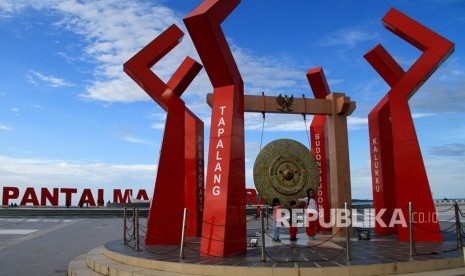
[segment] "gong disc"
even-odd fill
[[[259,194],[267,204],[271,205],[273,198],[279,198],[282,207],[288,208],[290,201],[306,197],[306,193],[309,188],[317,189],[319,177],[319,171],[318,164],[308,148],[302,144],[294,140],[288,139],[278,139],[267,144],[259,153],[255,161],[253,171],[253,176],[256,189]]]

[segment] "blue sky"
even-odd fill
[[[106,200],[111,199],[110,191],[115,188],[147,189],[152,194],[164,124],[165,114],[123,71],[122,64],[174,22],[187,33],[181,44],[152,69],[166,81],[187,54],[200,61],[181,19],[199,4],[201,0],[155,1],[117,0],[95,1],[60,0],[0,0],[0,186],[66,187],[106,189]],[[434,198],[465,197],[462,181],[465,177],[465,2],[452,0],[388,1],[310,1],[244,0],[222,25],[244,81],[246,94],[259,94],[263,91],[268,95],[287,94],[313,96],[304,75],[308,69],[319,66],[324,69],[331,91],[345,93],[357,102],[357,109],[349,119],[349,139],[351,166],[352,194],[354,198],[371,198],[371,184],[367,114],[390,89],[362,56],[380,42],[406,71],[419,56],[420,52],[384,28],[380,20],[392,6],[396,8],[455,43],[455,52],[418,91],[410,101],[416,128]],[[263,138],[264,144],[278,138],[292,138],[308,145],[305,125],[310,125],[311,117],[305,123],[301,115],[267,115]],[[183,95],[184,102],[205,122],[205,138],[209,135],[210,109],[205,102],[205,95],[213,90],[203,70]],[[261,114],[246,114],[246,187],[253,187],[252,166],[259,149],[262,122]]]

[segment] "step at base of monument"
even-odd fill
[[[136,276],[151,275],[156,276],[160,275],[167,276],[185,276],[186,274],[144,268],[142,267],[130,265],[115,261],[109,258],[104,255],[104,247],[102,246],[91,250],[86,254],[79,256],[70,262],[68,269],[68,276],[99,276],[103,275],[116,276]]]
[[[242,275],[266,276],[273,275],[319,275],[323,276],[342,275],[391,275],[407,273],[431,272],[435,271],[440,275],[453,275],[446,272],[449,269],[460,268],[464,268],[464,261],[463,256],[454,258],[422,261],[391,263],[367,265],[359,265],[336,267],[323,267],[319,268],[299,267],[263,267],[241,266],[209,265],[173,262],[168,262],[125,255],[120,253],[111,251],[103,246],[90,250],[87,254],[79,256],[70,262],[68,270],[68,276],[125,275],[139,276],[146,275],[185,276],[188,275],[229,275],[233,276]]]
[[[90,269],[86,264],[87,254],[84,254],[77,257],[70,262],[68,266],[68,276],[100,276],[102,275]]]

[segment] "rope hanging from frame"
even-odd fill
[[[266,118],[265,112],[266,108],[266,98],[264,92],[262,92],[263,105],[262,118],[262,127],[260,141],[260,150],[262,149],[264,132],[264,129]],[[305,94],[302,94],[302,97],[304,101],[304,113],[302,113],[303,118],[309,147],[311,147],[311,142],[309,133],[309,129],[307,127],[306,115],[307,113],[307,104],[305,96]]]
[[[306,111],[302,114],[304,122],[306,132],[309,145],[309,147],[311,147],[311,143],[310,138],[309,131],[307,127],[306,117],[307,111],[307,104],[305,96],[305,94],[302,94],[302,98],[304,99],[304,111]]]
[[[264,94],[264,92],[262,92],[263,103],[262,120],[262,128],[260,142],[260,152],[262,148],[263,137],[264,133],[264,128],[266,116],[265,115],[266,102],[266,98]]]

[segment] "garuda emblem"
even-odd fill
[[[290,98],[286,95],[284,95],[284,98],[280,93],[279,95],[276,99],[276,101],[278,105],[276,108],[282,112],[289,112],[293,110],[292,106],[294,98],[292,94]]]

